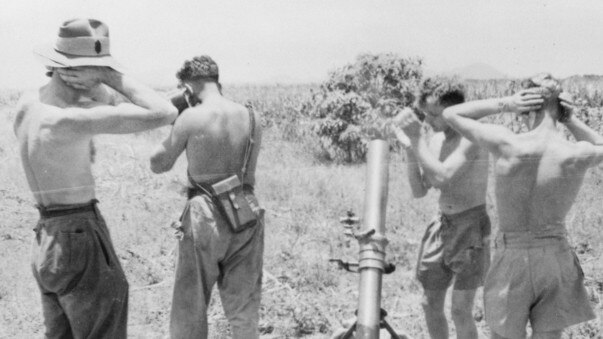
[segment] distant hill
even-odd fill
[[[583,74],[585,75],[572,75],[562,80],[567,81],[577,81],[581,80],[592,81],[603,81],[603,75],[587,74]]]
[[[455,75],[460,77],[464,79],[474,79],[478,80],[493,79],[504,79],[508,78],[508,76],[495,68],[487,64],[483,63],[476,63],[460,68],[454,69],[450,71],[444,73],[444,75],[452,76]]]

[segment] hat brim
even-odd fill
[[[42,45],[34,48],[33,53],[41,63],[47,66],[59,68],[63,68],[83,66],[102,66],[109,67],[123,74],[123,67],[110,55],[96,57],[74,56],[70,56],[56,51],[52,45]]]

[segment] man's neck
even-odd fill
[[[537,131],[552,130],[557,130],[557,125],[556,121],[548,111],[544,110],[538,113],[532,127],[528,127],[530,131],[539,130]]]
[[[199,98],[202,102],[206,102],[214,99],[222,97],[222,96],[218,87],[217,84],[213,83],[205,83],[203,90],[199,93]]]
[[[450,127],[447,127],[443,132],[446,140],[451,140],[461,135],[457,132],[457,131]]]
[[[82,95],[81,91],[69,86],[55,73],[47,85],[43,87],[43,89],[45,96],[45,101],[57,104],[63,104],[66,106],[70,106],[75,104],[81,99]]]

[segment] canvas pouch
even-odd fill
[[[239,233],[257,224],[257,215],[250,204],[247,195],[252,193],[245,192],[241,183],[237,175],[233,175],[221,181],[211,185],[213,195],[222,211],[224,216],[234,233]]]

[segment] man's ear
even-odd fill
[[[185,100],[188,107],[194,107],[198,102],[198,101],[194,94],[194,90],[193,86],[187,83],[186,83],[181,86],[184,90],[183,95]]]
[[[52,77],[53,74],[55,70],[55,67],[47,66],[46,65],[47,72],[44,74],[48,77]]]

